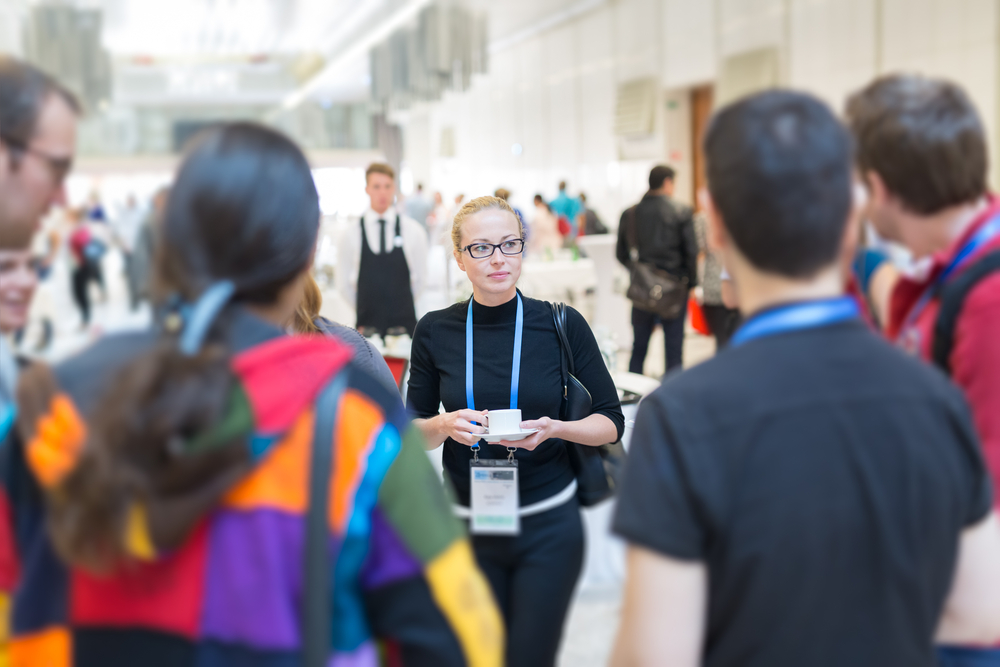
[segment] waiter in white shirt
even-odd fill
[[[427,267],[427,238],[425,229],[417,222],[399,213],[393,205],[396,186],[394,170],[388,164],[374,163],[366,171],[366,192],[370,199],[370,207],[363,215],[359,223],[348,228],[338,244],[338,287],[345,300],[356,307],[358,329],[373,329],[384,337],[389,330],[402,328],[412,336],[416,321],[415,301],[423,289]]]

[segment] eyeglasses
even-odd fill
[[[56,184],[62,184],[72,168],[73,162],[73,157],[57,157],[12,138],[0,135],[0,141],[6,144],[19,153],[31,154],[45,162]]]
[[[480,243],[475,243],[467,246],[462,250],[468,252],[473,259],[483,259],[491,257],[498,248],[504,256],[515,256],[521,254],[524,248],[524,240],[519,238],[505,241],[500,244]]]

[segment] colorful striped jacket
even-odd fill
[[[135,560],[104,576],[66,565],[56,556],[45,527],[44,495],[71,471],[86,440],[88,415],[122,363],[150,346],[151,334],[109,337],[54,370],[59,389],[33,424],[21,424],[22,438],[8,439],[0,454],[0,614],[10,616],[10,629],[0,627],[0,666],[31,667],[192,666],[289,667],[300,664],[300,600],[303,583],[304,518],[308,503],[308,469],[316,395],[349,361],[351,351],[334,340],[317,337],[288,338],[246,313],[233,336],[232,369],[237,380],[253,470],[226,492],[219,503],[200,520],[178,549],[155,554],[141,521],[129,521],[124,541]],[[409,423],[399,398],[362,370],[352,367],[337,417],[329,502],[332,592],[331,667],[361,667],[371,665],[502,665],[503,625],[486,581],[476,567],[469,543],[423,450],[421,436]]]

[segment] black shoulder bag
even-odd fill
[[[328,513],[329,499],[329,484],[333,470],[333,439],[340,400],[348,382],[348,369],[342,369],[321,393],[315,404],[315,419],[309,471],[309,502],[306,518],[305,562],[302,607],[303,666],[308,667],[327,667],[331,652],[331,614],[333,595],[333,583],[330,578],[329,525]]]
[[[639,309],[654,313],[665,319],[677,318],[688,299],[687,279],[677,277],[649,262],[643,262],[639,260],[636,225],[636,205],[628,210],[627,237],[629,248],[629,259],[630,285],[627,292],[627,298]]]
[[[620,440],[614,443],[598,446],[588,446],[566,441],[566,449],[577,480],[577,497],[581,506],[589,507],[608,499],[615,493],[618,477],[625,463],[625,450]],[[577,421],[591,415],[592,397],[588,390],[575,376],[575,366],[567,332],[565,303],[552,303],[551,307],[561,351],[560,359],[561,379],[564,392],[560,412],[560,419],[566,421]]]
[[[967,296],[979,282],[1000,271],[1000,249],[987,254],[940,288],[940,309],[935,323],[932,346],[932,358],[935,364],[950,376],[952,372],[950,359],[957,322]]]

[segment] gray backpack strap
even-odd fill
[[[302,600],[302,624],[303,666],[308,667],[327,667],[331,652],[331,626],[333,591],[329,521],[328,514],[330,483],[333,471],[333,440],[340,400],[347,386],[349,371],[345,368],[339,372],[323,390],[315,402],[315,418],[309,470],[309,502],[306,518],[305,561]]]

